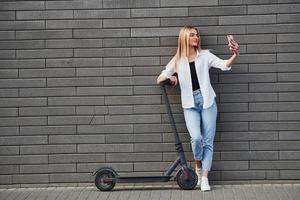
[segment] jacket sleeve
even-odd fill
[[[176,60],[175,55],[169,62],[166,66],[164,70],[163,70],[159,76],[163,76],[161,75],[168,77],[168,78],[172,76],[175,72],[175,58]]]
[[[213,67],[221,69],[223,71],[227,71],[231,69],[231,66],[226,67],[228,66],[226,66],[227,60],[225,60],[221,59],[213,54],[214,53],[208,52],[209,56],[209,67]]]

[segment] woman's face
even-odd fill
[[[192,29],[189,34],[189,45],[195,47],[197,47],[199,44],[200,36],[197,31],[198,30]]]

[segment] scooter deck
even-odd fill
[[[114,178],[115,182],[120,183],[137,183],[154,182],[165,182],[169,181],[172,177],[173,176],[142,176],[140,177],[118,177]]]

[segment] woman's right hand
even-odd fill
[[[171,83],[172,86],[176,86],[178,82],[177,79],[177,77],[176,76],[172,76],[168,78],[169,77],[163,76],[159,76],[157,80],[157,84],[159,84],[167,79],[169,79]]]

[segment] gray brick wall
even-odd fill
[[[178,31],[182,25],[191,24],[198,26],[201,32],[203,48],[213,49],[214,53],[223,58],[230,56],[225,35],[233,33],[240,44],[241,55],[231,71],[223,72],[216,70],[211,70],[211,78],[217,97],[219,111],[213,168],[210,180],[239,180],[237,181],[300,179],[300,45],[300,0],[269,0],[261,1],[239,0],[130,0],[70,0],[40,1],[0,1],[0,184],[19,186],[30,184],[74,183],[93,182],[90,172],[101,166],[110,165],[116,168],[120,174],[131,174],[146,175],[160,174],[176,156],[174,150],[173,139],[159,87],[155,85],[155,79],[176,50]],[[170,99],[180,135],[182,139],[188,160],[192,162],[192,155],[181,107],[178,87],[171,94]]]

